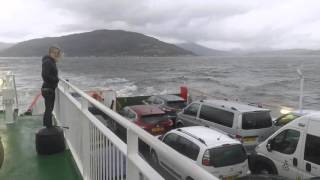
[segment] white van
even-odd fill
[[[250,168],[253,173],[262,173],[277,174],[292,179],[296,179],[298,180],[318,176],[320,176],[320,113],[310,114],[299,118],[289,123],[281,128],[271,136],[255,148],[256,153],[250,156]]]

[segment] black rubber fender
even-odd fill
[[[3,145],[1,140],[1,136],[0,138],[0,169],[1,169],[4,159],[4,150]]]
[[[249,155],[248,160],[249,158],[249,168],[252,173],[255,174],[257,165],[262,163],[267,165],[272,168],[273,174],[277,175],[278,173],[277,169],[274,163],[273,162],[273,161],[268,158],[264,156],[262,156],[258,154],[252,153],[254,154]]]
[[[39,155],[49,155],[59,153],[64,151],[66,147],[65,144],[64,136],[62,128],[58,127],[53,127],[49,128],[43,128],[39,130],[36,134],[36,150]]]

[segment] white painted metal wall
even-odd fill
[[[143,180],[147,179],[152,180],[164,180],[139,154],[138,149],[138,137],[159,153],[164,154],[176,168],[184,172],[189,172],[188,176],[195,180],[215,180],[216,178],[187,158],[181,155],[161,142],[157,139],[139,127],[125,119],[117,113],[95,100],[79,89],[68,82],[61,80],[56,92],[56,102],[54,112],[59,125],[69,127],[65,132],[66,141],[70,149],[84,180]],[[93,115],[88,110],[89,103],[99,109],[115,121],[127,129],[127,144],[122,141],[109,129],[105,126]],[[70,92],[77,92],[80,96],[80,102],[71,96]]]

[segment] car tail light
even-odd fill
[[[173,121],[172,120],[168,120],[168,126],[170,126],[170,127],[174,125]]]
[[[211,166],[210,154],[209,150],[206,150],[203,156],[202,163],[202,165],[207,166]]]
[[[242,144],[243,142],[243,137],[237,134],[236,134],[235,138],[238,139]]]

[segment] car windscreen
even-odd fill
[[[221,147],[215,148],[210,149],[210,158],[211,164],[215,167],[221,167],[233,165],[238,164],[243,162],[247,159],[247,155],[245,150],[244,149],[243,145],[239,144],[235,144],[237,145],[225,145]]]
[[[297,115],[289,113],[289,114],[284,115],[277,119],[275,125],[278,126],[283,126],[296,119],[300,117],[301,116]]]
[[[162,121],[167,120],[169,119],[167,115],[161,114],[156,114],[154,115],[145,115],[140,117],[142,118],[140,118],[142,122],[149,124],[155,124]]]
[[[254,112],[248,112],[243,114],[242,121],[242,129],[248,129],[246,130],[253,129],[258,129],[270,127],[272,126],[272,120],[269,111],[256,111]]]
[[[169,107],[177,109],[184,109],[182,108],[186,107],[187,103],[184,101],[168,101],[167,104]]]

